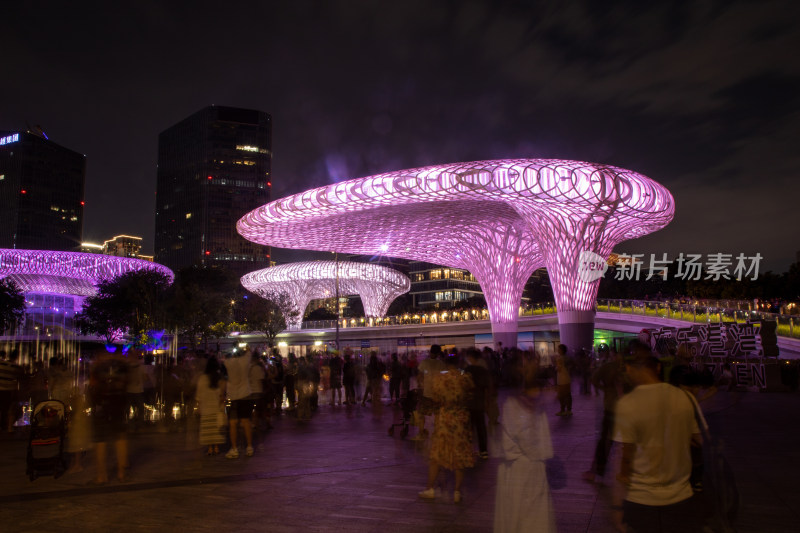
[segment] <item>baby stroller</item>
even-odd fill
[[[64,444],[66,433],[66,409],[64,404],[57,400],[46,400],[36,404],[31,417],[30,436],[27,454],[27,468],[26,473],[32,482],[40,475],[52,475],[56,478],[60,477],[66,469],[66,463],[64,455]]]
[[[395,427],[401,427],[400,435],[403,439],[409,434],[409,426],[417,406],[417,402],[419,391],[414,389],[408,391],[407,395],[401,399],[401,417],[399,421],[394,423],[389,427],[388,432],[389,436],[394,436]]]

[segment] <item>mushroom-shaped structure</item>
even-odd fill
[[[612,166],[572,161],[533,159],[511,159],[448,164],[398,171],[341,182],[274,201],[245,215],[236,226],[241,235],[254,242],[281,247],[372,254],[427,261],[470,270],[481,285],[487,300],[495,340],[507,345],[515,345],[518,309],[524,284],[536,267],[547,265],[557,303],[562,342],[574,349],[591,345],[594,320],[594,304],[599,280],[579,275],[581,252],[592,252],[607,258],[616,243],[661,229],[672,219],[674,208],[670,192],[643,175]]]
[[[379,265],[346,261],[312,261],[295,263],[267,268],[249,273],[241,278],[241,283],[246,289],[267,299],[272,299],[281,294],[287,296],[293,308],[284,310],[287,326],[291,329],[298,329],[302,321],[303,314],[309,302],[313,299],[334,297],[338,280],[340,296],[357,295],[361,297],[366,315],[372,317],[384,316],[391,302],[399,296],[410,290],[410,279],[398,271]]]
[[[105,255],[76,252],[36,250],[0,249],[0,278],[11,278],[25,294],[29,302],[33,300],[33,295],[58,295],[66,297],[74,310],[79,311],[85,297],[96,294],[98,282],[111,279],[121,274],[133,271],[154,271],[162,273],[172,281],[174,277],[173,272],[165,266],[145,260]]]

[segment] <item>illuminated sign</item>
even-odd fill
[[[264,153],[266,153],[266,149],[260,148],[256,146],[248,145],[236,145],[236,150],[251,152]]]
[[[0,137],[0,146],[3,145],[14,143],[19,141],[19,132],[14,134],[3,137]]]

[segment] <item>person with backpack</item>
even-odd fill
[[[690,481],[692,466],[691,445],[702,441],[693,403],[684,391],[660,380],[658,361],[645,346],[637,346],[625,362],[625,370],[635,388],[618,400],[615,423],[615,440],[622,444],[622,457],[617,480],[628,489],[623,504],[623,521],[635,531],[678,532],[700,531],[701,525],[699,503],[694,494]]]

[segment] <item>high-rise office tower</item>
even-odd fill
[[[257,245],[241,237],[236,230],[236,222],[246,213],[270,201],[271,181],[271,115],[261,111],[210,105],[162,132],[159,136],[156,207],[155,261],[176,270],[193,265],[221,266],[237,274],[241,274],[269,266],[269,248]]]
[[[36,133],[24,132],[0,131],[0,248],[55,250],[60,251],[76,251],[80,246],[82,238],[86,159],[84,155],[65,148],[51,141],[40,130]]]

